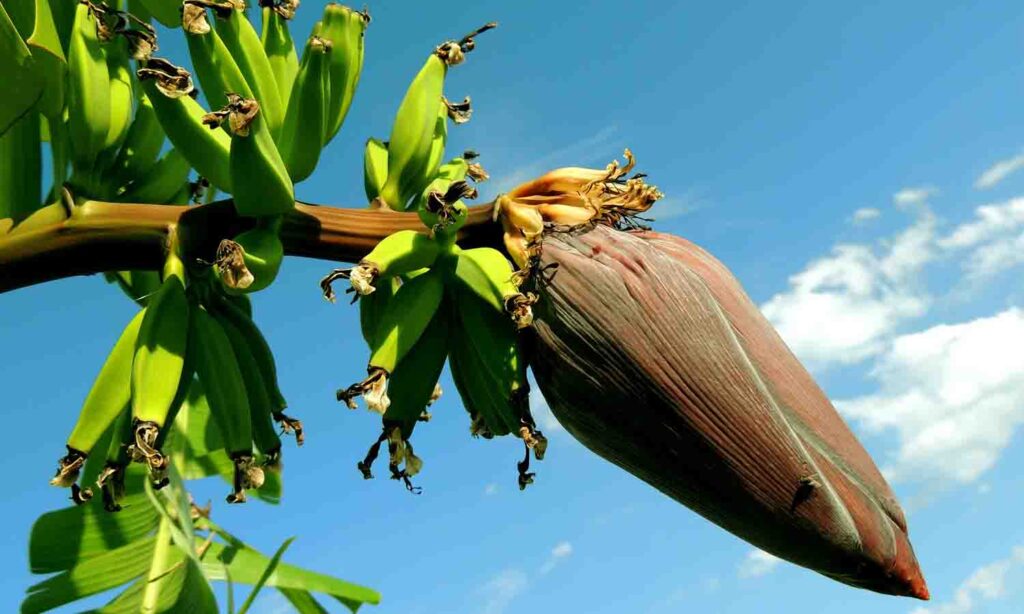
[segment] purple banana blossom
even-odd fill
[[[685,239],[648,231],[625,232],[600,224],[567,232],[545,232],[535,279],[542,298],[535,308],[531,362],[539,386],[557,419],[587,447],[732,533],[766,551],[843,583],[884,593],[928,599],[929,593],[908,537],[905,517],[888,484],[828,399],[722,263]]]

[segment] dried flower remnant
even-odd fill
[[[604,170],[570,167],[553,170],[534,180],[524,183],[496,199],[494,216],[502,221],[505,247],[518,266],[526,269],[536,254],[544,227],[569,228],[598,223],[635,228],[634,216],[645,212],[663,195],[657,188],[646,183],[642,174],[626,177],[635,166],[635,160],[630,149],[624,151],[625,165],[613,160]]]
[[[534,324],[533,368],[539,385],[557,419],[587,447],[731,532],[769,552],[844,583],[885,593],[927,598],[928,591],[907,536],[905,518],[883,477],[817,386],[725,268],[701,249],[681,239],[652,232],[623,232],[601,223],[566,232],[545,232],[538,266],[558,265],[555,276],[536,280],[541,297]]]
[[[145,65],[137,70],[137,75],[140,81],[153,79],[158,90],[167,97],[173,99],[188,95],[195,96],[195,90],[190,72],[162,58],[150,58],[145,61]]]

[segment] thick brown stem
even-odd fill
[[[7,234],[0,234],[0,292],[67,277],[117,270],[159,269],[163,264],[168,230],[178,224],[186,238],[185,250],[189,256],[212,261],[215,248],[221,239],[231,238],[253,222],[236,216],[230,199],[202,206],[178,206],[110,203],[97,201],[83,201],[74,206],[68,218],[22,228],[16,227]],[[297,203],[295,210],[286,216],[281,232],[286,254],[342,262],[356,262],[380,240],[393,232],[405,229],[426,230],[415,213],[340,208]],[[470,208],[467,222],[460,234],[463,246],[500,245],[500,230],[491,221],[491,204]]]

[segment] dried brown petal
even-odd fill
[[[190,72],[181,67],[177,66],[162,58],[149,58],[143,67],[138,69],[136,74],[141,81],[153,79],[158,90],[164,95],[172,99],[191,94],[194,90]]]
[[[472,113],[471,100],[468,95],[460,102],[451,102],[446,98],[442,98],[442,102],[446,105],[448,118],[454,123],[458,125],[466,123],[471,119]]]
[[[579,232],[545,235],[540,266],[558,265],[557,274],[540,285],[541,299],[536,310],[533,365],[538,384],[558,420],[586,446],[724,528],[771,553],[845,583],[885,593],[927,598],[928,592],[909,541],[902,512],[874,464],[813,381],[728,272],[705,253],[681,241],[654,234],[628,233],[600,225]]]
[[[247,267],[244,260],[244,249],[236,242],[225,238],[219,244],[216,252],[214,264],[224,285],[233,289],[243,290],[250,287],[255,280],[252,274]]]
[[[197,2],[191,1],[187,1],[183,3],[182,12],[182,27],[187,33],[195,35],[203,35],[207,34],[212,30],[208,20],[206,6]]]

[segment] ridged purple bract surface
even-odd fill
[[[531,360],[539,386],[559,421],[587,447],[722,527],[762,549],[844,583],[884,593],[928,598],[928,591],[907,535],[905,517],[885,479],[827,398],[726,268],[706,252],[681,238],[652,232],[625,232],[600,226],[569,233],[550,233],[543,238],[542,265],[559,264],[550,281],[540,283]]]

